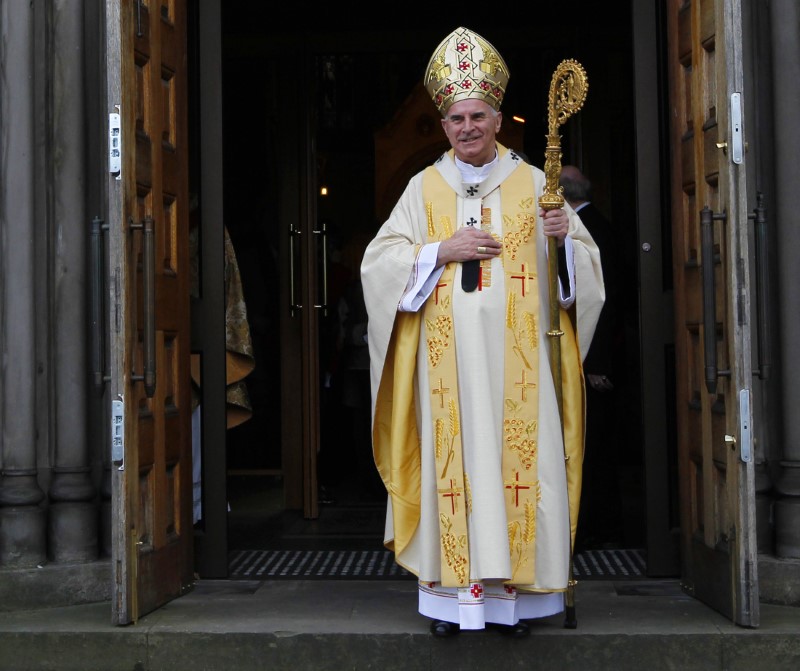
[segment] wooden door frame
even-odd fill
[[[301,509],[305,518],[316,518],[319,514],[317,483],[317,460],[320,442],[319,346],[318,342],[320,297],[316,263],[319,251],[317,229],[315,139],[312,109],[314,89],[313,57],[309,58],[309,46],[305,44],[299,46],[292,59],[304,76],[292,79],[293,92],[285,98],[299,101],[299,114],[285,114],[282,123],[285,131],[279,138],[283,180],[277,205],[281,255],[281,292],[280,315],[282,442],[281,446],[284,504],[287,509]],[[292,137],[300,140],[292,145]]]
[[[225,326],[223,242],[224,213],[223,136],[221,0],[200,0],[196,12],[196,77],[192,82],[199,88],[195,111],[200,115],[194,138],[199,156],[198,188],[201,193],[201,298],[192,305],[192,351],[201,353],[203,363],[200,395],[202,408],[203,522],[195,533],[197,571],[203,578],[225,578],[228,574],[227,464],[225,390]],[[318,359],[310,354],[316,346],[316,316],[307,307],[315,302],[314,278],[307,282],[292,278],[288,260],[294,245],[300,261],[311,265],[314,248],[309,242],[316,214],[314,186],[316,181],[315,166],[308,158],[314,154],[310,118],[287,113],[283,118],[285,132],[278,135],[282,181],[273,209],[281,265],[279,287],[281,419],[280,433],[264,436],[264,440],[280,440],[284,508],[303,510],[305,517],[317,517],[316,456],[319,443],[319,425],[312,420],[319,415],[319,394],[312,383],[319,380]],[[292,100],[308,94],[299,81],[294,93],[285,97]],[[302,228],[302,233],[292,240],[289,221]],[[301,48],[294,55],[306,66],[306,50]],[[292,138],[302,137],[302,142],[292,145]]]
[[[659,73],[663,67],[659,36],[665,29],[657,12],[656,3],[632,3],[636,144],[636,219],[638,223],[640,300],[640,344],[643,444],[645,475],[647,572],[649,576],[672,576],[680,573],[678,520],[669,502],[677,498],[677,482],[668,474],[675,474],[677,467],[674,440],[674,431],[670,433],[667,411],[673,386],[668,381],[674,368],[674,332],[672,308],[673,295],[671,279],[664,274],[671,269],[671,237],[662,184],[669,175],[661,151],[668,155],[669,130],[662,130],[663,120],[659,118]]]
[[[197,188],[200,195],[200,224],[202,228],[200,239],[200,298],[192,303],[192,351],[201,354],[201,440],[203,478],[202,501],[203,519],[201,527],[195,531],[195,569],[203,578],[224,578],[228,576],[227,539],[227,475],[225,390],[226,386],[225,354],[226,340],[225,330],[223,192],[222,48],[220,27],[221,0],[199,0],[195,9],[196,29],[195,53],[189,54],[198,72],[192,83],[198,90],[196,111],[200,116],[192,139],[199,145],[191,148],[199,154],[199,171]]]
[[[664,363],[658,366],[642,366],[643,448],[646,481],[648,570],[652,576],[678,574],[678,542],[672,505],[676,493],[667,473],[674,472],[667,412],[669,406],[672,327],[671,287],[663,274],[670,271],[669,219],[662,188],[665,142],[659,110],[659,30],[658,8],[647,3],[634,3],[631,8],[633,24],[633,82],[636,104],[636,212],[640,243],[650,242],[654,249],[640,255],[640,323],[657,326],[640,333],[640,361]],[[222,240],[222,156],[221,87],[220,0],[199,0],[199,15],[202,126],[200,131],[204,231],[212,228],[206,239],[212,247]],[[282,473],[285,487],[284,506],[304,510],[308,517],[316,514],[311,494],[296,484],[308,481],[320,434],[312,432],[306,420],[314,414],[314,400],[302,395],[295,376],[305,348],[309,348],[309,330],[281,325]],[[314,221],[313,164],[304,165],[312,151],[313,138],[299,127],[309,121],[287,113],[287,127],[280,153],[284,174],[299,176],[280,191],[275,205],[281,258],[287,259],[290,251],[289,221]],[[227,527],[224,449],[206,457],[205,507],[207,523],[203,538],[198,538],[200,575],[221,576],[226,574]],[[204,397],[203,443],[225,445],[224,399]],[[222,312],[222,297],[205,294],[200,330],[214,337],[213,349],[223,351],[222,317],[211,317]],[[202,271],[210,283],[222,284],[222,257]],[[282,282],[280,302],[282,316],[291,312],[289,288]],[[203,374],[224,377],[223,363],[208,362]],[[302,47],[289,56],[306,66],[309,49]],[[295,134],[307,143],[303,148],[291,144],[288,138]],[[299,88],[285,94],[286,100],[299,100]],[[306,370],[302,378],[309,381],[314,371]]]

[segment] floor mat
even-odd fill
[[[236,550],[229,555],[229,578],[234,580],[323,579],[357,580],[362,579],[416,579],[414,575],[395,563],[393,554],[387,550]],[[605,580],[642,579],[645,575],[646,563],[643,549],[614,549],[610,550],[587,550],[574,557],[574,577],[579,580]]]
[[[393,554],[387,550],[242,550],[231,553],[229,565],[229,579],[260,579],[264,580],[287,579],[343,579],[347,580],[370,579],[407,579],[416,577],[395,563]]]
[[[644,549],[610,549],[608,550],[586,550],[574,556],[573,563],[573,571],[576,579],[594,579],[601,580],[612,579],[616,580],[629,579],[642,579],[646,574],[646,562]]]

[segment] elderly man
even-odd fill
[[[368,320],[373,412],[373,452],[389,496],[385,540],[398,562],[419,577],[419,612],[432,619],[431,632],[440,637],[493,624],[514,637],[529,634],[528,620],[563,611],[578,503],[583,442],[584,392],[581,364],[605,296],[598,249],[570,207],[543,212],[537,204],[545,183],[544,174],[495,140],[502,123],[501,105],[509,77],[506,63],[490,43],[469,29],[457,28],[437,47],[426,70],[425,85],[442,117],[442,127],[452,147],[433,164],[412,178],[391,214],[366,249],[361,269]],[[564,413],[563,432],[550,362],[547,237],[558,240]]]

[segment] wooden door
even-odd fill
[[[125,0],[107,4],[107,40],[109,112],[119,115],[119,172],[110,167],[108,222],[111,266],[110,325],[112,336],[112,484],[113,568],[116,591],[111,620],[124,625],[185,592],[192,582],[191,454],[189,341],[188,182],[185,0]]]
[[[680,480],[682,577],[684,589],[742,626],[758,627],[759,615],[752,443],[749,278],[746,197],[743,104],[741,17],[740,0],[667,0],[672,169],[672,208],[677,387],[677,428]]]

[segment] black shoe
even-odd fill
[[[430,631],[432,635],[444,638],[454,636],[460,632],[460,628],[457,624],[445,621],[437,620],[432,620],[430,627]]]
[[[522,638],[527,637],[530,633],[530,626],[525,622],[520,620],[516,624],[510,625],[497,624],[493,623],[491,626],[499,631],[504,635],[514,638]]]

